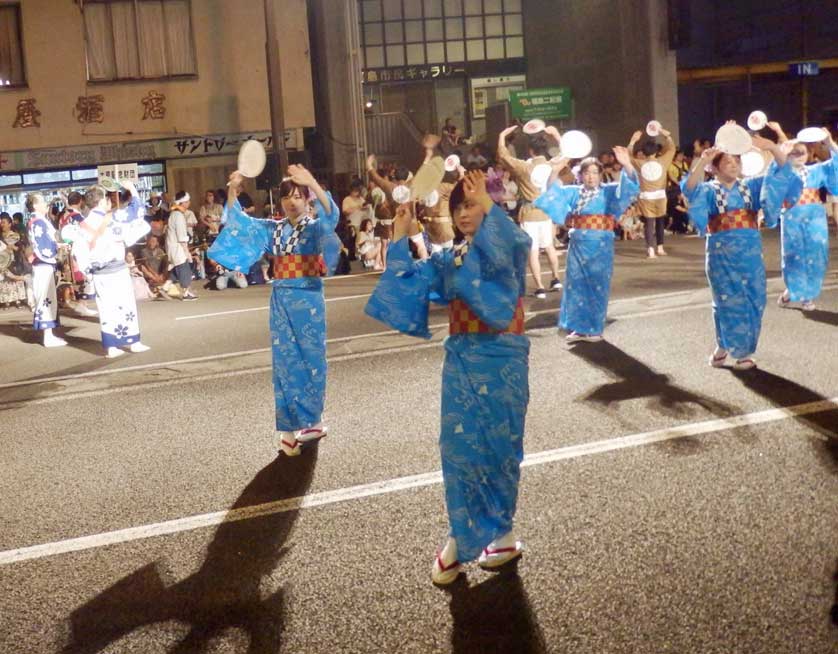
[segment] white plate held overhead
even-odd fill
[[[592,143],[590,138],[584,133],[578,130],[570,130],[563,135],[561,140],[562,156],[572,159],[580,159],[586,157],[592,151]]]
[[[662,127],[660,122],[656,120],[652,120],[647,124],[646,129],[646,133],[651,137],[657,137],[661,132]]]
[[[816,143],[825,140],[829,135],[822,127],[807,127],[798,132],[797,136],[797,140],[806,143]]]
[[[445,171],[449,172],[453,172],[457,170],[460,166],[460,159],[458,155],[452,154],[445,159],[444,166]]]
[[[765,168],[766,163],[764,158],[760,151],[754,150],[742,154],[741,159],[742,174],[746,177],[753,177],[761,174]]]
[[[715,137],[715,146],[727,154],[736,155],[741,155],[751,150],[753,146],[751,136],[745,129],[738,125],[734,124],[726,124],[719,128]]]
[[[544,121],[539,119],[532,119],[525,124],[522,129],[525,134],[532,135],[544,131],[546,125]]]
[[[542,191],[546,190],[547,184],[552,173],[552,167],[548,164],[543,163],[535,166],[531,172],[530,177],[533,184],[535,186]]]
[[[264,147],[260,142],[251,139],[244,142],[239,150],[237,167],[243,176],[250,178],[258,177],[264,169],[266,164],[266,153]]]
[[[767,116],[763,111],[755,110],[749,116],[747,122],[748,128],[754,131],[758,131],[762,129],[766,126],[768,121]]]

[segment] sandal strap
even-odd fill
[[[295,448],[299,443],[296,439],[292,442],[289,442],[283,439],[281,439],[281,443],[286,446],[290,448]]]
[[[450,564],[446,566],[446,565],[442,560],[441,556],[441,552],[437,552],[436,558],[437,564],[439,568],[442,572],[446,572],[459,566],[460,564],[458,560],[456,560]]]
[[[518,547],[512,546],[511,547],[499,548],[496,549],[484,548],[484,553],[488,556],[505,553],[514,552],[518,551]]]

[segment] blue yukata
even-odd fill
[[[712,295],[712,308],[717,345],[738,360],[747,357],[756,351],[766,299],[766,275],[756,213],[762,209],[766,226],[776,227],[785,194],[792,175],[790,164],[770,170],[766,175],[739,180],[729,189],[715,180],[698,184],[693,190],[687,190],[687,180],[682,181],[682,189],[688,201],[690,219],[702,235],[709,232],[706,241],[706,272]]]
[[[34,259],[32,263],[32,286],[34,307],[33,324],[33,329],[37,331],[59,327],[58,306],[55,279],[56,257],[58,253],[57,232],[46,216],[37,214],[32,214],[27,227],[29,241],[32,247]]]
[[[270,326],[277,431],[291,432],[314,426],[321,422],[325,399],[327,367],[326,360],[326,318],[322,274],[334,270],[340,250],[340,243],[334,232],[340,212],[329,194],[330,204],[324,208],[318,200],[315,204],[316,216],[301,216],[296,229],[288,220],[255,219],[245,214],[238,201],[225,209],[224,228],[208,251],[208,257],[230,270],[246,273],[266,253],[275,257],[274,270],[280,272],[279,278],[273,280],[270,304]],[[308,269],[300,276],[286,276],[303,259],[309,262],[323,261],[324,267],[320,272]]]
[[[838,194],[838,153],[832,152],[830,159],[821,163],[793,169],[795,174],[789,186],[781,223],[782,272],[790,301],[812,301],[820,295],[828,264],[828,227],[826,210],[819,196],[821,188],[834,195]]]
[[[560,308],[559,327],[564,330],[587,335],[601,335],[604,330],[614,261],[614,228],[616,221],[626,210],[639,190],[637,179],[623,172],[619,182],[604,184],[595,189],[588,189],[580,185],[565,186],[556,180],[534,203],[535,207],[545,212],[556,224],[570,227],[566,277]]]
[[[451,537],[456,538],[459,562],[474,560],[492,541],[512,530],[517,501],[526,412],[529,398],[528,375],[529,339],[523,334],[525,278],[530,238],[496,205],[485,217],[472,242],[434,253],[427,261],[415,262],[410,255],[407,237],[389,245],[387,267],[365,309],[368,315],[406,334],[429,339],[428,316],[430,297],[433,292],[449,307],[450,333],[444,344],[445,354],[442,377],[440,444],[445,494]]]

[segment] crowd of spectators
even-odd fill
[[[187,289],[195,279],[207,289],[217,290],[265,283],[270,280],[271,266],[267,254],[247,272],[230,271],[207,257],[207,250],[223,228],[222,218],[226,189],[206,190],[196,214],[186,194],[152,193],[145,207],[151,233],[128,251],[137,298],[195,299],[191,291],[181,292],[184,284],[172,285],[172,268],[178,267]],[[337,198],[342,214],[336,230],[343,245],[337,274],[348,274],[355,269],[377,271],[385,267],[392,211],[385,192],[373,177],[367,181],[354,177],[345,196]],[[31,305],[32,250],[28,243],[25,217],[20,213],[0,212],[0,307]],[[487,173],[489,190],[493,198],[516,221],[521,203],[518,188],[507,170],[498,164],[495,151],[485,144],[467,142],[449,118],[434,141],[436,151],[445,156],[457,153],[464,170],[480,169]],[[667,231],[689,235],[695,231],[689,223],[687,202],[680,190],[680,183],[688,173],[693,160],[712,144],[708,139],[696,139],[693,143],[677,152],[667,171]],[[83,274],[73,268],[72,258],[63,251],[57,271],[59,301],[70,306],[78,299],[87,299]],[[71,214],[84,211],[78,192],[51,200],[49,216],[59,229]],[[624,239],[643,239],[643,227],[636,207],[631,205],[616,228],[617,237]],[[390,185],[408,182],[413,174],[397,162],[384,162],[374,171],[379,182]],[[604,183],[619,180],[621,167],[610,150],[604,150],[597,157],[602,166]],[[239,200],[245,213],[256,216],[256,207],[248,193],[241,193]],[[838,223],[838,200],[826,197],[828,215]],[[561,177],[565,183],[576,183],[574,161]],[[567,244],[567,232],[560,227],[555,233],[559,247]],[[509,151],[524,150],[518,130],[518,140],[509,139]],[[261,215],[270,216],[270,207],[266,206]]]

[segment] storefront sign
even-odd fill
[[[447,78],[457,75],[461,76],[465,74],[465,69],[446,64],[400,67],[383,69],[363,70],[363,83],[404,82],[430,80],[441,78]]]
[[[509,97],[511,117],[525,121],[535,118],[546,120],[554,120],[572,118],[572,112],[571,91],[569,87],[550,87],[544,88],[510,92]]]
[[[270,131],[206,136],[187,136],[161,140],[95,145],[69,146],[64,148],[38,149],[3,153],[3,171],[13,171],[85,166],[95,166],[114,162],[167,160],[214,155],[235,155],[243,142],[250,139],[260,140],[268,151],[272,150],[272,139]],[[303,147],[302,128],[285,130],[285,148],[296,151]]]
[[[100,182],[105,178],[109,178],[114,181],[119,182],[128,180],[132,182],[136,185],[139,179],[139,175],[138,164],[134,163],[127,163],[125,164],[116,164],[100,166],[97,167],[98,178]]]

